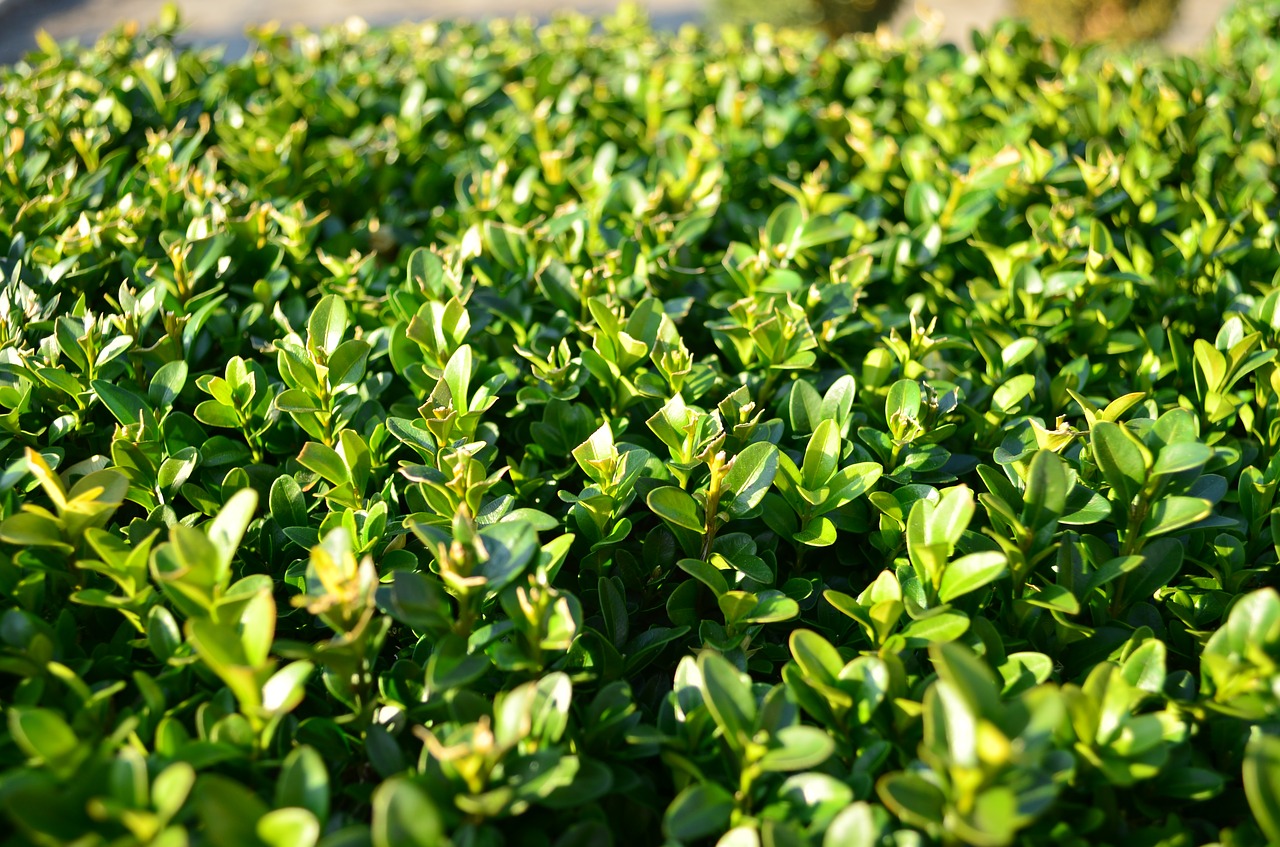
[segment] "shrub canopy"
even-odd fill
[[[1261,845],[1280,840],[1280,598],[1273,586],[1280,538],[1280,304],[1276,169],[1280,127],[1280,4],[1241,6],[1199,58],[1065,48],[1009,23],[974,39],[974,49],[770,32],[652,32],[631,10],[609,20],[421,25],[372,34],[355,24],[317,34],[258,31],[256,48],[237,62],[174,47],[174,21],[71,51],[50,43],[0,76],[0,704],[0,803],[10,844],[309,847],[488,845]]]

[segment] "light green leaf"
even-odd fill
[[[704,531],[704,522],[702,516],[702,509],[694,498],[679,488],[672,486],[664,486],[651,491],[646,499],[649,508],[662,519],[675,526],[698,532]]]
[[[838,426],[833,420],[824,420],[817,426],[809,440],[801,467],[802,485],[809,490],[816,490],[828,484],[838,469],[841,452],[842,442]]]
[[[331,485],[336,486],[351,482],[348,468],[340,455],[334,449],[318,442],[307,442],[304,446],[297,459],[302,466],[318,475]]]
[[[312,663],[305,661],[295,661],[275,672],[264,685],[262,691],[262,708],[270,715],[284,714],[290,712],[300,704],[305,695],[305,683],[314,669]]]
[[[323,757],[312,747],[304,745],[294,748],[282,763],[275,791],[275,807],[297,807],[306,808],[322,823],[328,819],[330,803],[330,784],[328,772]]]
[[[321,832],[320,823],[309,810],[301,808],[281,808],[270,811],[258,820],[256,828],[257,835],[262,842],[270,847],[312,847],[318,842]]]
[[[808,726],[790,726],[779,730],[773,738],[773,745],[760,760],[759,765],[763,770],[787,772],[806,770],[816,767],[828,759],[835,750],[835,743],[829,734],[824,730]]]
[[[916,826],[931,827],[940,825],[944,819],[946,799],[942,791],[919,775],[911,772],[899,772],[885,775],[876,784],[877,793],[885,805],[905,822]]]
[[[663,817],[663,830],[666,837],[677,842],[692,842],[725,832],[729,829],[731,815],[735,807],[733,796],[725,788],[713,783],[702,783],[686,787],[669,805]],[[391,847],[391,845],[375,845],[375,847]]]
[[[806,675],[824,684],[832,685],[845,664],[840,655],[833,645],[820,635],[808,629],[795,629],[791,634],[789,640],[790,651],[797,664]]]
[[[1280,843],[1280,737],[1266,733],[1260,728],[1255,727],[1245,750],[1243,773],[1245,793],[1256,821],[1270,844]]]
[[[1144,536],[1152,537],[1169,533],[1192,525],[1212,515],[1212,505],[1209,501],[1194,497],[1170,496],[1157,501],[1152,508],[1149,516],[1143,523],[1140,531]]]
[[[948,642],[960,637],[970,628],[969,617],[959,612],[942,612],[910,623],[903,628],[900,634],[915,646],[925,646],[935,643]]]
[[[152,380],[148,389],[149,398],[155,407],[163,410],[172,409],[175,402],[185,386],[188,375],[188,365],[184,360],[170,361],[159,368]]]
[[[751,736],[756,717],[756,703],[749,686],[737,669],[720,655],[705,651],[697,662],[702,675],[703,699],[716,722],[731,746],[740,749]]]
[[[1107,481],[1122,503],[1128,504],[1135,498],[1145,483],[1147,475],[1147,467],[1141,447],[1122,425],[1107,421],[1096,422],[1090,432],[1090,442],[1094,459]]]
[[[333,293],[322,298],[312,310],[307,324],[308,334],[307,343],[308,349],[314,352],[323,351],[326,357],[330,356],[340,344],[348,326],[348,313],[346,305],[342,298]]]
[[[761,502],[771,485],[777,472],[778,464],[778,450],[773,444],[766,442],[756,442],[749,445],[734,458],[732,466],[726,474],[723,483],[724,490],[733,494],[722,501],[723,508],[734,518],[743,518]]]
[[[992,406],[1005,414],[1011,414],[1015,412],[1018,406],[1035,389],[1035,377],[1030,374],[1021,374],[1004,381],[995,389],[992,398]]]
[[[442,817],[427,791],[409,777],[396,776],[385,781],[374,790],[372,801],[372,823],[371,832],[373,847],[448,847],[452,842],[447,838]]]
[[[1030,462],[1024,496],[1023,523],[1034,530],[1056,527],[1057,519],[1064,514],[1070,486],[1063,460],[1050,450],[1039,450]]]
[[[995,580],[1006,572],[1006,557],[1002,552],[986,551],[967,555],[949,563],[944,569],[939,590],[939,598],[944,602],[948,602],[977,590]]]
[[[1152,470],[1152,475],[1169,475],[1202,468],[1214,455],[1212,448],[1198,442],[1181,441],[1166,445],[1159,452]]]

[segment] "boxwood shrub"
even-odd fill
[[[154,29],[118,31],[85,50],[50,43],[0,74],[0,834],[9,845],[276,847],[922,845],[1262,845],[1280,842],[1280,549],[1279,3],[1242,4],[1195,58],[1070,48],[1008,23],[974,37],[972,48],[751,30],[653,32],[631,8],[612,18],[420,25],[373,33],[356,23],[318,33],[258,30],[245,58],[181,48],[172,11]]]

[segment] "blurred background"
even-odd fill
[[[820,27],[831,33],[874,29],[882,22],[900,30],[926,9],[942,17],[942,39],[966,43],[972,27],[986,28],[999,17],[1015,13],[1033,21],[1040,29],[1073,38],[1098,38],[1116,41],[1157,40],[1175,49],[1188,50],[1202,43],[1231,0],[931,0],[918,4],[913,0],[647,0],[653,24],[671,29],[687,22],[757,22]],[[272,20],[315,27],[339,22],[356,14],[376,25],[431,18],[467,17],[471,19],[522,14],[544,17],[559,9],[570,8],[593,14],[607,13],[618,4],[614,0],[179,0],[189,39],[197,43],[226,43],[232,52],[244,49],[244,25]],[[87,43],[121,21],[149,22],[157,19],[165,0],[0,0],[0,63],[14,62],[35,46],[35,33],[42,28],[60,41],[73,38]]]

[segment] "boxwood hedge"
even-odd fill
[[[691,845],[1261,845],[1280,841],[1280,503],[1279,3],[1242,4],[1197,57],[1070,47],[1004,23],[966,49],[868,37],[838,41],[766,29],[653,33],[634,9],[611,18],[420,25],[371,34],[356,22],[321,33],[260,31],[243,59],[178,46],[173,12],[152,30],[120,30],[87,50],[50,43],[0,74],[0,665],[0,839],[16,845],[353,847]]]

